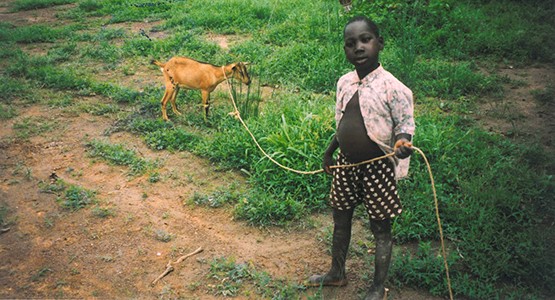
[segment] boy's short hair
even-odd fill
[[[345,26],[344,31],[345,32],[346,27],[352,23],[359,21],[362,21],[366,23],[366,24],[373,33],[378,37],[380,36],[379,32],[379,28],[377,24],[366,16],[355,16],[349,20]]]

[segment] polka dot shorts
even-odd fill
[[[403,211],[397,191],[393,163],[386,158],[373,162],[353,167],[337,168],[333,168],[333,173],[332,188],[330,194],[330,200],[332,207],[341,210],[348,210],[353,208],[363,202],[369,215],[372,220],[383,220],[397,216]],[[352,164],[340,152],[337,159],[337,165],[343,165]]]

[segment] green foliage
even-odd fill
[[[215,283],[209,287],[214,295],[220,295],[224,297],[231,297],[241,295],[249,296],[252,298],[259,298],[253,297],[255,293],[262,298],[280,300],[296,298],[299,290],[305,289],[304,286],[281,279],[277,278],[273,278],[267,273],[263,271],[257,271],[255,267],[251,264],[237,263],[234,257],[230,258],[221,257],[213,259],[210,263],[210,268],[209,279]],[[252,286],[254,287],[254,293],[247,289]]]
[[[379,24],[387,41],[411,41],[424,47],[416,47],[418,54],[430,57],[437,55],[449,57],[456,59],[467,59],[471,57],[485,57],[497,60],[509,59],[514,61],[534,59],[551,62],[555,59],[552,51],[555,41],[549,37],[555,34],[553,14],[555,7],[552,1],[523,2],[519,1],[492,1],[487,3],[459,2],[448,0],[415,1],[411,2],[396,0],[378,0],[355,6],[350,15],[363,14],[372,18]]]
[[[42,117],[25,117],[20,120],[14,123],[13,127],[15,131],[15,137],[21,139],[26,140],[31,137],[38,136],[44,133],[53,131],[55,129],[60,129],[60,125],[57,120],[49,120]]]
[[[7,205],[5,203],[1,203],[3,204],[0,207],[0,228],[7,225],[8,223],[8,213],[10,212]]]
[[[296,201],[290,196],[283,194],[278,194],[272,191],[260,190],[256,189],[244,198],[235,206],[234,215],[239,219],[243,219],[254,225],[255,224],[266,226],[271,225],[276,225],[285,224],[291,220],[297,220],[306,214],[307,210],[302,202]]]
[[[71,209],[72,211],[76,211],[89,205],[95,201],[96,191],[88,190],[81,186],[71,185],[65,190],[65,198],[59,199],[60,204],[65,208]]]
[[[155,234],[155,237],[156,239],[165,243],[169,242],[175,238],[175,234],[167,232],[167,231],[162,229],[158,229]]]
[[[0,103],[7,104],[13,103],[12,100],[18,97],[22,97],[26,95],[28,90],[30,89],[29,85],[24,82],[20,80],[16,79],[0,74]]]
[[[0,30],[0,42],[13,42],[26,44],[35,43],[51,43],[62,38],[67,38],[71,36],[75,30],[80,29],[79,25],[68,26],[62,28],[52,27],[44,25],[33,25],[25,27],[20,27],[10,26],[6,23],[2,23],[2,30]]]
[[[76,0],[16,0],[12,5],[11,12],[25,11],[46,8],[54,6],[67,4],[71,4],[76,2]]]
[[[470,281],[495,283],[500,277],[518,283],[532,276],[539,276],[533,281],[541,288],[550,288],[544,284],[545,276],[553,278],[554,261],[548,250],[550,242],[547,236],[555,233],[543,224],[544,220],[555,212],[555,208],[550,198],[555,186],[545,172],[554,165],[546,159],[547,155],[537,153],[537,148],[516,145],[500,137],[475,128],[462,118],[432,114],[417,117],[419,131],[415,138],[415,144],[425,151],[432,165],[439,201],[442,222],[446,235],[455,242],[457,248],[465,259],[461,262],[465,267],[464,273],[471,275]],[[428,177],[421,159],[413,157],[410,179],[401,185],[405,212],[395,220],[395,235],[399,240],[430,239],[437,235],[437,223],[434,215],[432,198]],[[546,259],[536,260],[526,260],[527,255],[541,255]],[[531,268],[542,271],[531,275],[527,270]]]
[[[233,190],[230,186],[226,188],[220,188],[214,192],[209,195],[202,194],[195,191],[193,195],[190,198],[190,202],[194,203],[198,205],[208,206],[214,208],[222,207],[227,204],[232,204],[238,202],[241,197],[242,193],[238,191]]]
[[[546,105],[551,105],[551,106],[555,105],[555,84],[551,84],[544,90],[533,90],[532,93],[533,97],[540,103]]]
[[[131,149],[127,149],[124,144],[109,144],[98,140],[94,140],[86,143],[88,156],[101,158],[110,163],[117,165],[122,165],[128,167],[130,170],[129,174],[132,176],[137,176],[143,174],[148,171],[159,167],[160,163],[156,161],[155,162],[138,157],[136,151]]]
[[[99,10],[101,10],[103,6],[102,2],[91,0],[83,0],[85,1],[80,1],[78,4],[79,9],[86,12],[93,12]]]
[[[38,190],[42,193],[47,193],[54,194],[58,195],[57,201],[59,202],[62,207],[75,211],[85,207],[96,201],[95,197],[98,191],[94,190],[90,190],[86,189],[81,186],[77,185],[69,184],[60,179],[50,183],[40,182],[39,185],[40,189]]]
[[[115,209],[107,208],[103,208],[96,206],[91,209],[91,211],[95,217],[104,218],[117,215]]]

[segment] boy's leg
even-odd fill
[[[392,250],[392,244],[391,223],[390,219],[387,219],[379,221],[371,220],[371,230],[374,236],[376,245],[375,256],[375,260],[374,281],[365,300],[381,300],[387,297],[385,290],[385,283],[390,263]]]
[[[328,285],[339,286],[343,286],[347,284],[347,281],[345,273],[345,264],[351,236],[352,220],[354,209],[344,210],[339,210],[334,207],[333,212],[334,228],[332,246],[332,261],[330,271],[323,275],[313,275],[308,280],[307,285],[312,286]]]

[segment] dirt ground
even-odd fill
[[[231,184],[246,185],[245,177],[237,172],[222,171],[208,161],[187,152],[152,151],[139,137],[121,131],[105,137],[104,132],[115,122],[112,118],[95,116],[60,108],[52,108],[42,103],[16,107],[20,114],[14,118],[0,121],[0,205],[7,205],[9,223],[0,228],[0,298],[105,298],[149,298],[222,299],[209,291],[219,282],[209,278],[210,263],[217,258],[233,258],[238,263],[248,263],[260,271],[266,271],[273,277],[297,283],[315,273],[325,272],[329,266],[330,258],[326,244],[321,241],[331,224],[331,215],[311,215],[305,224],[313,223],[317,226],[296,226],[292,228],[255,228],[233,219],[229,208],[214,209],[186,204],[194,192],[206,194]],[[500,103],[484,103],[475,116],[486,128],[515,137],[539,141],[546,146],[553,146],[553,107],[536,104],[529,92],[555,83],[555,72],[552,67],[522,69],[502,69],[502,74],[528,84],[516,87],[508,85],[505,99]],[[165,162],[160,171],[163,180],[151,184],[146,176],[130,178],[125,167],[115,166],[87,157],[85,142],[92,139],[108,140],[112,143],[122,143],[138,152],[142,157]],[[98,203],[74,212],[61,207],[55,194],[41,192],[41,185],[49,182],[58,177],[67,183],[97,191]],[[367,271],[363,259],[351,259],[348,264],[350,284],[342,288],[324,288],[321,299],[357,299],[368,284],[359,278]],[[16,138],[14,126],[26,118],[56,121],[57,129],[27,141]],[[19,25],[49,22],[56,8],[20,13],[8,13],[6,7],[0,7],[0,21]],[[422,291],[391,288],[389,299],[417,300],[438,299]],[[161,81],[160,75],[146,67],[125,80],[131,84]],[[152,287],[151,283],[166,269],[167,263],[199,248],[203,251],[177,264],[174,270]],[[494,117],[497,109],[514,112],[517,117],[517,123]],[[369,232],[357,222],[354,229],[353,243]],[[76,97],[73,101],[111,102],[101,97]],[[167,243],[156,237],[159,232],[172,233],[173,239]],[[95,208],[107,209],[115,213],[105,217],[96,216]],[[301,299],[308,299],[318,289],[309,289],[299,294]],[[210,37],[222,43],[234,42],[223,37]],[[257,299],[251,296],[238,295],[233,299]],[[145,24],[127,24],[137,27]]]

